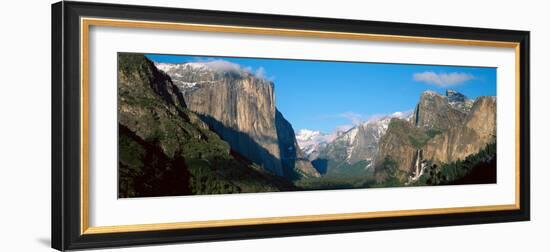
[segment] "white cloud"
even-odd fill
[[[453,72],[451,73],[440,73],[438,74],[432,71],[427,71],[420,73],[415,73],[412,78],[416,81],[425,83],[435,85],[439,87],[448,87],[460,84],[475,78],[473,75],[466,73]]]
[[[267,77],[265,68],[261,66],[255,70],[249,66],[243,66],[229,61],[213,58],[196,58],[198,64],[202,65],[212,70],[220,72],[232,72],[237,73],[244,72],[252,74],[258,78],[264,79],[268,80],[273,81],[274,77]]]
[[[239,72],[245,69],[242,69],[240,65],[228,61],[222,60],[213,60],[211,61],[203,62],[201,63],[213,70],[223,72]]]
[[[339,115],[339,116],[347,119],[355,125],[357,125],[363,122],[366,118],[365,116],[358,113],[352,112],[345,112],[340,114]]]
[[[257,70],[256,68],[255,75],[256,77],[264,79],[266,78],[266,73],[265,68],[261,67],[260,66]]]

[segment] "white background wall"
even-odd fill
[[[550,30],[546,1],[487,1],[471,0],[449,1],[428,0],[402,1],[301,1],[293,0],[259,1],[234,0],[228,1],[193,0],[188,1],[166,0],[120,0],[121,3],[147,4],[206,9],[357,19],[527,30],[531,30],[532,166],[532,222],[404,230],[238,241],[127,248],[116,251],[290,251],[303,250],[324,251],[363,250],[414,251],[512,251],[548,251],[548,228],[550,224],[550,182],[550,169],[546,161],[549,137],[550,81],[547,60],[550,56]],[[0,251],[48,251],[50,236],[50,9],[50,0],[5,1],[0,9],[0,65],[0,211]]]

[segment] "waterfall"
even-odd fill
[[[423,150],[421,149],[417,149],[416,151],[416,155],[414,163],[414,170],[412,176],[409,176],[409,179],[407,183],[405,184],[407,185],[417,180],[423,175],[426,164],[423,159]]]

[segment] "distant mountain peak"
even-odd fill
[[[450,105],[455,109],[460,110],[464,112],[469,112],[473,104],[473,101],[463,94],[457,91],[448,89],[447,91],[446,89],[446,96]]]
[[[426,90],[422,92],[422,96],[442,96],[442,95],[435,91],[431,90]]]
[[[451,102],[464,102],[469,99],[463,94],[457,91],[449,89],[447,89],[446,92],[446,96],[449,100]]]
[[[306,129],[302,129],[298,131],[298,135],[297,133],[296,136],[297,140],[306,141],[321,135],[321,132],[319,131],[312,130]]]
[[[316,131],[299,131],[297,138],[301,139],[307,136],[315,136],[311,139],[322,139],[325,141],[309,142],[299,144],[304,152],[310,160],[330,160],[335,161],[328,165],[329,173],[333,172],[344,171],[351,165],[359,164],[363,171],[372,167],[372,161],[378,149],[378,143],[381,138],[386,132],[391,120],[396,118],[406,120],[411,117],[413,111],[406,111],[402,112],[396,112],[381,116],[376,116],[371,118],[367,121],[360,123],[351,128],[344,131],[336,131],[329,135],[325,135],[323,139]],[[321,163],[314,163],[321,165]]]
[[[326,134],[319,131],[312,130],[306,129],[302,129],[297,132],[296,136],[296,140],[300,149],[308,156],[314,155],[320,148],[333,140],[336,136],[336,134]]]
[[[446,89],[446,95],[447,97],[455,95],[458,95],[465,96],[459,92],[455,90],[450,89]]]

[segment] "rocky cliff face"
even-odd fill
[[[356,135],[354,141],[351,142],[351,146],[348,150],[348,159],[350,163],[355,163],[361,160],[366,160],[370,162],[375,156],[378,151],[378,146],[380,138],[384,135],[388,127],[391,118],[387,117],[380,120],[364,123],[356,127],[357,129]]]
[[[165,64],[157,66],[162,69],[172,78],[181,90],[188,108],[201,116],[206,123],[226,141],[230,144],[232,149],[254,162],[261,164],[268,170],[279,176],[283,176],[283,169],[280,159],[281,158],[275,122],[275,108],[273,83],[255,76],[238,68],[232,68],[216,69],[206,64],[195,63],[169,65]]]
[[[326,170],[326,173],[350,173],[346,169],[358,172],[363,172],[372,167],[373,161],[379,150],[379,142],[381,138],[385,133],[392,118],[407,117],[409,114],[401,114],[398,116],[392,115],[360,124],[345,132],[340,133],[336,138],[325,144],[318,147],[317,150],[310,155],[315,157],[313,163],[317,166],[321,166],[326,165],[326,167],[315,167],[321,170]],[[320,162],[323,160],[327,160],[327,162]]]
[[[303,160],[303,155],[297,147],[294,132],[291,126],[277,110],[275,106],[274,87],[272,82],[256,76],[234,64],[226,62],[206,62],[204,63],[165,64],[157,64],[157,67],[167,73],[174,81],[181,91],[186,105],[189,109],[200,115],[205,122],[226,141],[230,144],[232,149],[254,162],[262,165],[267,170],[279,176],[293,177],[295,171],[304,176],[318,176],[312,166]]]
[[[157,69],[154,64],[142,55],[121,53],[118,57],[118,112],[119,134],[118,142],[119,158],[119,197],[161,196],[176,195],[229,193],[288,190],[294,188],[291,184],[258,169],[247,160],[233,153],[226,142],[219,138],[200,117],[187,109],[179,88],[173,84],[169,76]]]
[[[477,153],[482,148],[495,140],[496,134],[496,99],[493,97],[479,97],[474,102],[470,112],[466,118],[462,123],[451,128],[448,131],[436,136],[425,144],[425,155],[435,161],[442,163],[446,163],[465,158],[469,155]]]
[[[294,179],[302,177],[320,177],[319,173],[312,165],[309,159],[306,158],[298,145],[294,131],[291,125],[277,109],[275,119],[281,160],[285,176]]]
[[[414,126],[414,124],[406,120],[394,118],[390,122],[386,134],[380,139],[378,152],[375,159],[375,167],[379,168],[382,164],[387,156],[397,163],[397,168],[408,173],[411,170],[417,151],[420,147],[420,143],[427,137],[423,129]]]
[[[473,105],[473,101],[467,97],[465,95],[453,90],[446,90],[446,95],[445,95],[449,103],[453,108],[465,113],[469,112]]]
[[[422,94],[410,122],[402,120],[392,120],[386,134],[380,139],[379,151],[375,160],[379,168],[387,157],[395,161],[399,170],[409,173],[418,173],[418,165],[425,161],[429,161],[437,163],[447,163],[462,159],[478,152],[488,144],[494,141],[496,132],[496,97],[480,97],[474,101],[455,91],[448,90],[444,96],[428,90]],[[423,160],[415,160],[421,155]]]
[[[453,91],[448,91],[446,96],[441,95],[433,91],[424,91],[422,94],[414,112],[412,120],[416,127],[422,127],[428,129],[435,129],[444,130],[449,128],[454,125],[461,123],[467,115],[468,109],[467,101],[463,95]]]

